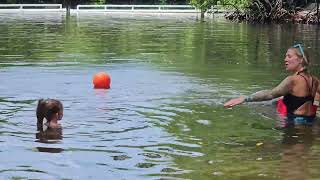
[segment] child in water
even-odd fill
[[[40,99],[38,102],[36,113],[37,117],[37,126],[38,130],[42,130],[43,128],[43,120],[44,118],[48,121],[44,124],[49,128],[59,128],[60,126],[60,124],[58,124],[58,120],[61,120],[63,116],[63,107],[62,103],[58,100],[54,99]]]

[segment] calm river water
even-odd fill
[[[207,18],[205,22],[198,21],[196,17],[191,15],[111,14],[82,14],[67,16],[63,14],[2,13],[0,18],[0,179],[187,179],[315,179],[320,177],[320,132],[317,126],[302,132],[279,130],[276,127],[279,121],[272,102],[247,104],[230,109],[223,108],[222,104],[229,98],[273,87],[285,77],[283,61],[286,48],[297,42],[303,42],[311,52],[313,62],[312,71],[319,76],[319,27],[304,25],[255,25],[229,22],[221,18]],[[65,107],[61,130],[37,132],[35,110],[39,98],[56,98],[61,100]],[[107,71],[111,76],[111,90],[96,90],[92,88],[92,76],[99,71]]]

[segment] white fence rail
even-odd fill
[[[62,4],[0,4],[0,11],[8,11],[13,10],[13,11],[17,10],[32,11],[63,11]]]
[[[201,11],[190,5],[116,5],[108,4],[106,5],[77,5],[76,9],[71,9],[71,12],[77,12],[75,13],[84,12],[130,12],[130,13],[134,12],[143,13],[143,12],[148,13],[198,13]],[[62,12],[67,10],[62,8],[62,4],[0,4],[0,12],[33,11],[60,11]],[[213,13],[224,12],[223,8],[217,6],[212,6],[208,11],[209,13]]]
[[[190,5],[112,5],[108,4],[110,5],[78,5],[76,10],[79,12],[87,11],[88,12],[94,11],[109,12],[140,12],[161,13],[195,13],[200,11],[196,9],[196,8]]]

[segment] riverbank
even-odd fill
[[[312,3],[303,8],[286,9],[283,5],[276,4],[270,8],[262,5],[253,4],[244,9],[237,9],[236,11],[226,14],[226,18],[233,21],[238,21],[243,22],[241,21],[256,23],[289,23],[312,24],[319,24],[320,20],[319,19],[320,14],[319,13],[318,7],[316,3]]]

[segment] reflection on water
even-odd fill
[[[272,87],[278,83],[285,75],[283,71],[283,55],[287,47],[295,41],[304,41],[310,48],[314,65],[312,70],[317,74],[319,51],[318,40],[318,30],[315,26],[295,25],[255,25],[231,23],[221,19],[208,18],[203,24],[193,16],[173,16],[142,14],[83,14],[66,17],[62,14],[44,14],[27,13],[23,14],[0,14],[0,108],[0,176],[5,179],[19,178],[36,179],[126,179],[180,178],[185,179],[232,179],[236,177],[244,179],[300,179],[310,179],[319,177],[319,130],[316,126],[311,130],[287,131],[275,129],[278,120],[271,102],[239,106],[232,109],[223,109],[222,104],[228,98]],[[41,98],[56,98],[64,103],[64,117],[61,122],[63,129],[45,129],[37,132],[35,112],[37,101]],[[92,76],[98,71],[107,71],[111,76],[112,82],[110,90],[93,90],[92,85]]]
[[[64,150],[61,148],[57,148],[43,147],[36,147],[36,150],[39,152],[56,153],[60,153]]]
[[[315,149],[314,144],[316,139],[319,139],[319,124],[314,125],[316,126],[310,127],[311,126],[296,128],[286,129],[285,134],[283,140],[283,144],[282,148],[283,150],[281,154],[281,167],[280,174],[283,179],[308,179],[312,177],[316,178],[315,177],[312,172],[312,168],[313,164],[312,161],[319,159],[319,154],[314,154],[313,149]]]

